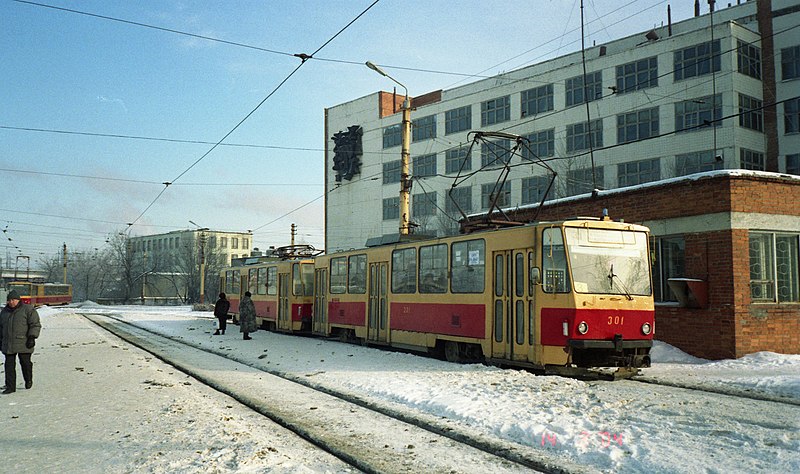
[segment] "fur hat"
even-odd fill
[[[13,299],[17,299],[17,300],[21,299],[19,293],[16,291],[18,290],[11,290],[7,295],[7,301],[9,301]]]

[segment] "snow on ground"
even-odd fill
[[[46,369],[61,342],[55,339],[73,337],[73,326],[103,344],[112,359],[121,355],[113,338],[73,314],[83,312],[112,313],[140,326],[275,373],[302,378],[310,383],[350,393],[400,411],[438,418],[467,433],[498,438],[554,458],[574,461],[593,470],[613,472],[800,472],[800,406],[752,400],[628,381],[588,382],[478,365],[460,365],[404,353],[386,351],[312,338],[296,337],[258,331],[251,341],[242,341],[237,326],[229,325],[227,335],[214,337],[212,315],[182,307],[101,306],[88,302],[68,308],[41,308],[44,330],[34,358],[37,373]],[[159,456],[136,468],[151,472],[215,470],[220,472],[278,470],[285,464],[284,473],[302,466],[310,472],[324,472],[320,464],[302,461],[308,453],[285,448],[279,449],[283,458],[276,460],[258,440],[273,438],[273,428],[244,418],[245,410],[223,395],[215,395],[198,384],[183,385],[187,377],[130,349],[138,355],[124,362],[139,371],[112,370],[84,391],[87,406],[106,411],[109,406],[125,405],[119,425],[134,433],[142,449],[151,450],[163,441]],[[708,361],[694,358],[660,342],[653,350],[654,367],[644,370],[648,377],[677,381],[691,378],[693,385],[714,387],[728,385],[800,401],[800,356],[761,353],[730,361]],[[38,382],[34,389],[0,399],[0,418],[7,420],[11,403],[27,403],[31,397],[57,397],[58,390]],[[161,385],[151,385],[163,398],[133,397],[126,392],[140,393],[145,372],[149,380],[171,384],[168,391]],[[30,437],[48,433],[60,417],[38,416],[36,426],[25,429]],[[135,455],[132,446],[122,452],[117,470],[130,470]],[[74,384],[76,363],[64,365],[63,385]],[[46,458],[56,442],[55,437],[36,454]],[[166,427],[145,434],[146,423],[166,423]],[[11,439],[5,421],[0,429],[1,438]],[[175,406],[182,407],[180,417],[173,414]],[[95,347],[84,341],[81,350]],[[116,469],[106,462],[97,466]]]

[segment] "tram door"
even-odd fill
[[[532,301],[531,287],[528,276],[529,268],[528,261],[530,250],[514,250],[510,251],[495,252],[493,256],[493,282],[492,293],[493,297],[492,354],[494,358],[513,360],[527,360],[530,348],[529,336],[533,305]]]
[[[378,342],[387,342],[387,295],[388,273],[388,262],[369,263],[369,281],[368,330],[368,340]]]
[[[312,328],[312,332],[319,334],[327,334],[327,268],[315,269],[315,286]]]
[[[278,330],[291,330],[291,319],[289,299],[290,285],[289,286],[290,277],[290,273],[278,273],[278,310],[276,326]]]

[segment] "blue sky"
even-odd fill
[[[215,230],[254,231],[254,245],[261,248],[288,244],[290,223],[297,223],[301,242],[323,248],[323,109],[381,90],[392,90],[393,84],[362,65],[369,59],[406,84],[412,96],[465,83],[463,74],[492,75],[580,49],[580,0],[467,0],[457,1],[381,0],[303,66],[218,147],[208,152],[264,99],[301,63],[292,53],[311,54],[369,6],[374,0],[324,1],[280,1],[90,0],[80,1],[44,0],[38,5],[10,0],[0,0],[0,194],[1,259],[23,254],[34,260],[56,254],[64,242],[73,250],[101,248],[109,236],[122,231],[137,235],[192,228],[190,220]],[[619,38],[666,23],[666,5],[671,2],[673,23],[691,17],[694,0],[585,0],[588,45]],[[232,45],[166,31],[173,30],[241,44]],[[85,12],[80,14],[41,5]],[[165,190],[162,183],[175,182]]]

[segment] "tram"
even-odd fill
[[[15,290],[20,294],[22,302],[36,306],[49,305],[47,306],[64,305],[72,303],[72,285],[68,284],[54,283],[37,283],[25,281],[14,281],[8,284],[8,291]]]
[[[315,260],[315,293],[312,331],[318,334],[438,354],[450,361],[484,361],[500,365],[527,367],[560,374],[591,367],[649,367],[649,353],[654,334],[654,313],[648,244],[648,228],[639,225],[615,222],[606,217],[547,222],[431,240],[401,243],[319,256]]]

